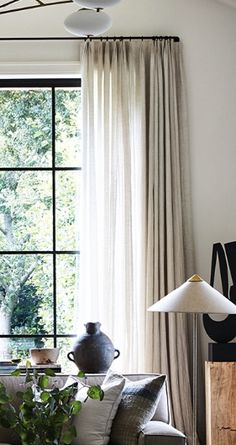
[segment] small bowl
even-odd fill
[[[36,365],[45,364],[52,364],[56,363],[57,360],[59,355],[59,348],[44,348],[40,349],[32,348],[34,349],[30,349],[30,354],[32,363]]]
[[[11,360],[13,364],[14,364],[18,365],[21,361],[21,359],[19,358],[12,358]]]

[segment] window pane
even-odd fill
[[[81,153],[80,149],[81,143],[81,120],[80,116],[81,108],[81,89],[67,88],[58,88],[55,90],[56,106],[56,166],[71,167],[81,165],[81,158],[80,160]]]
[[[1,255],[0,261],[0,335],[40,334],[44,335],[53,333],[53,281],[52,255]],[[6,339],[1,339],[0,346],[0,355],[7,352],[9,347],[9,341]]]
[[[57,333],[66,335],[67,334],[76,334],[75,328],[75,319],[77,311],[78,282],[79,270],[79,255],[61,254],[63,255],[57,255],[57,262],[56,260],[57,270]]]
[[[49,250],[52,246],[52,189],[51,172],[0,172],[0,250]]]
[[[71,351],[72,351],[73,345],[75,341],[75,338],[62,338],[64,339],[59,338],[57,342],[57,344],[60,349],[60,355],[58,359],[58,363],[60,363],[62,367],[62,371],[65,373],[72,374],[76,374],[78,373],[78,369],[76,365],[71,361],[67,358],[67,354]]]
[[[41,338],[31,336],[31,338],[11,338],[7,339],[9,346],[7,353],[1,356],[4,359],[21,359],[21,365],[25,365],[26,360],[30,360],[30,348],[53,348],[53,338],[46,338],[42,336]],[[73,345],[77,338],[64,337],[66,338],[57,338],[57,346],[60,350],[59,355],[57,362],[61,367],[61,368],[64,373],[68,373],[77,374],[78,370],[77,366],[71,361],[68,359],[67,354],[73,349]],[[5,341],[5,339],[1,339],[1,342]]]
[[[6,358],[10,358],[15,359],[13,358],[21,359],[21,365],[25,365],[26,360],[30,360],[30,349],[33,348],[43,348],[41,347],[53,348],[53,339],[47,339],[43,337],[40,338],[36,337],[33,337],[29,338],[10,338],[9,341],[9,351],[10,351]],[[4,341],[2,338],[1,342]]]
[[[51,93],[50,89],[41,89],[18,88],[14,89],[0,89],[0,167],[28,167],[39,166],[50,167],[52,162],[51,152],[52,136],[51,124],[52,122],[51,99]]]
[[[79,199],[80,191],[79,187],[80,175],[80,171],[72,171],[66,172],[57,172],[56,179],[56,187],[57,191],[56,196],[56,207],[57,209],[56,218],[57,240],[56,238],[57,250],[74,250],[78,249],[78,229],[79,207]]]
[[[7,169],[0,172],[0,335],[7,338],[0,338],[0,357],[21,358],[23,363],[30,357],[29,349],[36,347],[53,347],[56,340],[61,350],[58,361],[65,370],[78,370],[66,357],[75,340],[68,337],[61,338],[46,338],[47,335],[76,335],[75,318],[77,311],[79,268],[79,255],[66,253],[66,251],[79,249],[79,227],[80,170],[74,171],[68,167],[81,167],[81,90],[75,81],[74,87],[37,87],[28,87],[22,79],[21,88],[0,88],[0,168]],[[53,179],[56,174],[55,202],[53,202]],[[54,164],[53,149],[55,145],[55,166],[60,167],[60,171],[53,171]],[[52,251],[53,247],[65,253],[59,254]],[[55,104],[55,128],[52,114]],[[55,271],[52,265],[56,260]],[[56,214],[53,222],[54,208]],[[10,338],[16,334],[18,338]],[[39,253],[46,250],[46,254]]]

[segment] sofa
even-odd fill
[[[157,405],[150,421],[143,425],[136,440],[137,445],[186,445],[186,436],[171,425],[171,419],[166,379],[165,379]],[[0,381],[4,383],[8,393],[13,395],[13,400],[16,392],[22,390],[22,385],[24,385],[24,376],[15,377],[7,375],[0,375]],[[0,426],[0,444],[20,445],[20,440],[13,431],[4,428]],[[126,374],[124,376],[126,381],[131,382],[132,385],[141,383],[149,379],[153,379],[157,375],[151,374]],[[87,385],[102,384],[106,375],[102,374],[87,374],[83,380]],[[50,385],[56,385],[60,388],[64,386],[69,379],[77,379],[70,376],[59,374],[50,378]],[[87,439],[80,439],[72,445],[87,445],[100,444],[99,440]],[[86,421],[86,417],[90,419],[94,418],[94,414],[88,413],[84,409],[83,428]],[[111,436],[104,444],[109,442],[109,445],[116,445],[116,441],[112,442],[112,424],[111,427]],[[105,405],[99,401],[100,416],[102,410],[105,414]],[[135,442],[123,441],[123,445]],[[93,409],[94,404],[91,403],[90,409]],[[82,416],[79,412],[78,419]],[[89,421],[89,427],[91,430],[91,424]],[[88,431],[87,438],[89,437],[89,429]],[[115,423],[116,416],[113,421]],[[84,408],[81,411],[82,414]],[[99,422],[101,423],[101,417]]]

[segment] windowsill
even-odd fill
[[[58,78],[63,77],[72,78],[76,78],[80,76],[80,66],[79,62],[73,61],[75,62],[48,62],[22,63],[0,63],[0,78],[18,78]]]

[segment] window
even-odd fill
[[[69,365],[66,355],[71,349],[71,338],[76,335],[74,327],[77,308],[77,295],[79,272],[79,220],[81,163],[80,158],[80,114],[81,98],[80,79],[28,79],[14,80],[0,80],[0,357],[20,357],[24,359],[29,357],[29,349],[35,347],[61,347],[60,360],[64,370]]]

